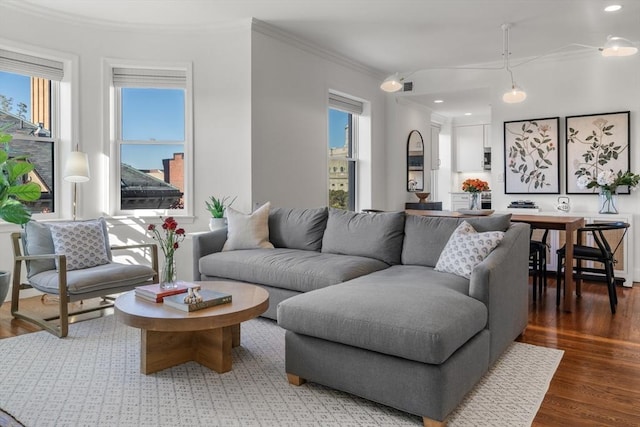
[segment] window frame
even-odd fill
[[[192,63],[144,63],[128,61],[120,61],[105,59],[105,66],[108,77],[110,128],[110,158],[112,159],[110,171],[112,177],[109,181],[110,188],[109,195],[109,210],[112,215],[120,215],[142,217],[151,217],[164,216],[193,217],[194,213],[193,170],[193,114]],[[184,164],[184,187],[183,196],[184,202],[183,209],[122,209],[121,202],[121,146],[126,145],[178,145],[183,144]],[[151,141],[123,140],[122,135],[122,87],[133,88],[184,89],[184,141],[164,141],[157,140]],[[184,87],[165,85],[154,86],[151,81],[143,85],[115,86],[113,79],[114,69],[123,67],[144,70],[177,70],[185,73],[186,80]]]
[[[356,112],[348,110],[351,108],[342,108],[338,105],[331,103],[331,97],[336,96],[342,100],[349,98],[331,93],[330,94],[330,100],[327,111],[328,128],[329,126],[329,120],[330,110],[337,110],[348,114],[348,153],[345,159],[347,162],[348,186],[347,192],[348,196],[347,203],[347,210],[356,211],[358,203],[358,188],[357,181],[358,159],[358,137],[359,133],[358,126],[360,115]],[[327,205],[330,206],[330,201],[331,182],[330,171],[327,180]],[[328,166],[331,161],[330,150],[327,145],[328,152],[327,159]],[[330,142],[327,137],[327,144]],[[355,103],[360,102],[354,100]]]
[[[43,77],[36,72],[29,73],[27,69],[18,69],[0,68],[0,71],[25,76],[31,78],[45,78],[50,82],[49,105],[50,137],[44,137],[33,135],[23,135],[19,133],[10,133],[12,141],[46,143],[51,143],[52,166],[51,187],[51,212],[32,212],[32,218],[36,220],[42,220],[58,218],[62,217],[61,201],[64,190],[62,185],[63,181],[59,176],[60,165],[62,161],[61,157],[62,125],[62,107],[61,86],[63,82],[69,80],[69,60],[53,58],[35,52],[11,49],[4,46],[0,46],[3,50],[45,61],[50,60],[62,63],[63,77],[59,80]]]

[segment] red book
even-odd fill
[[[135,288],[135,295],[150,301],[154,301],[158,303],[163,301],[164,297],[187,292],[189,288],[195,288],[199,290],[200,286],[190,282],[179,281],[176,288],[168,289],[161,289],[159,284],[155,284],[140,286]]]

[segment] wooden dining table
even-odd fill
[[[576,287],[576,283],[573,278],[573,252],[574,238],[577,234],[577,230],[585,225],[585,221],[584,217],[559,215],[512,214],[511,221],[515,222],[528,223],[534,228],[565,231],[566,235],[565,265],[570,266],[569,268],[565,268],[564,274],[565,286],[566,286],[562,304],[562,307],[565,312],[571,312],[573,305],[573,297]],[[405,210],[407,214],[438,217],[453,217],[457,218],[474,217],[474,215],[469,215],[454,211]]]

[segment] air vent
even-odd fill
[[[403,92],[409,92],[413,90],[413,82],[404,82],[403,87]]]

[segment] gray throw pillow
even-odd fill
[[[404,212],[366,213],[360,213],[330,208],[327,224],[322,243],[322,252],[366,257],[380,260],[390,265],[399,264],[404,234],[404,224],[405,216]]]
[[[441,254],[454,230],[465,220],[478,232],[495,231],[505,231],[510,227],[511,214],[505,215],[493,215],[485,217],[465,218],[432,217],[416,215],[407,215],[405,223],[405,235],[402,252],[402,264],[435,267]]]
[[[328,216],[328,209],[325,207],[310,209],[282,208],[272,209],[269,214],[269,241],[277,248],[285,248],[306,250],[313,251],[320,251]]]
[[[104,238],[104,250],[107,254],[107,258],[111,261],[111,252],[109,244],[107,227],[105,219],[101,217],[100,218],[86,221],[60,221],[44,223],[32,220],[25,224],[23,235],[24,250],[26,255],[36,255],[55,254],[56,252],[50,228],[50,224],[81,224],[87,222],[93,223],[97,222],[101,227]],[[55,261],[53,259],[28,261],[27,264],[27,277],[30,278],[35,275],[42,272],[56,269]]]
[[[56,254],[64,254],[66,257],[66,267],[68,271],[84,269],[106,264],[110,262],[106,247],[106,243],[108,238],[105,234],[100,220],[93,220],[91,221],[69,222],[60,222],[47,224],[51,232],[54,248]]]

